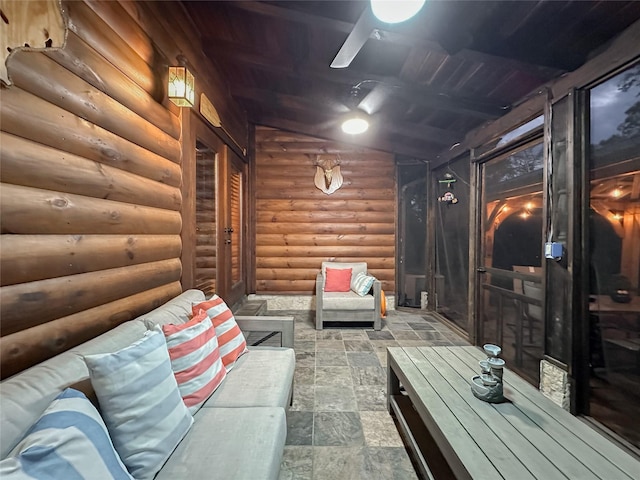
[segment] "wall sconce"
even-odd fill
[[[179,107],[192,107],[195,103],[195,81],[193,75],[185,65],[181,65],[179,66],[169,66],[168,87],[168,94],[169,100]]]

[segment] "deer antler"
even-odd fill
[[[317,155],[314,164],[317,168],[317,169],[314,181],[315,185],[326,194],[330,194],[337,190],[343,183],[343,179],[340,170],[340,159],[336,157],[332,158],[323,158],[319,155]]]

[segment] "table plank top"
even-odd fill
[[[636,479],[640,477],[640,462],[581,420],[563,409],[544,396],[534,387],[509,370],[504,370],[504,391],[507,402],[499,404],[489,404],[474,397],[470,387],[473,376],[479,374],[479,360],[487,357],[478,347],[456,346],[444,347],[388,347],[389,363],[408,393],[422,419],[438,444],[456,476],[460,478],[551,479]]]

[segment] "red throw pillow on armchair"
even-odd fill
[[[352,268],[342,269],[325,268],[325,273],[326,279],[324,289],[325,292],[348,292],[351,288],[351,280]]]

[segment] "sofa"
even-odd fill
[[[285,411],[291,402],[295,358],[293,349],[286,347],[248,347],[248,352],[239,357],[220,385],[193,416],[193,421],[186,434],[170,455],[155,478],[159,480],[219,478],[239,480],[278,479],[287,432]],[[188,290],[155,310],[125,323],[87,342],[4,380],[0,384],[0,459],[5,459],[47,408],[68,386],[85,393],[87,397],[97,403],[84,357],[94,354],[119,351],[146,336],[153,325],[182,324],[190,319],[192,305],[206,300],[204,294],[198,290]],[[288,326],[288,336],[292,336],[293,317],[266,317],[267,322]],[[243,317],[236,317],[237,325],[243,330]],[[249,322],[254,329],[259,320],[254,317]],[[135,407],[137,402],[131,400],[131,408]]]
[[[371,322],[375,330],[381,330],[381,282],[368,274],[366,262],[322,262],[321,269],[316,278],[316,330],[322,330],[325,322]],[[350,271],[352,273],[344,278],[344,287],[328,291],[327,284],[327,269],[334,270]],[[361,279],[362,283],[358,283]]]

